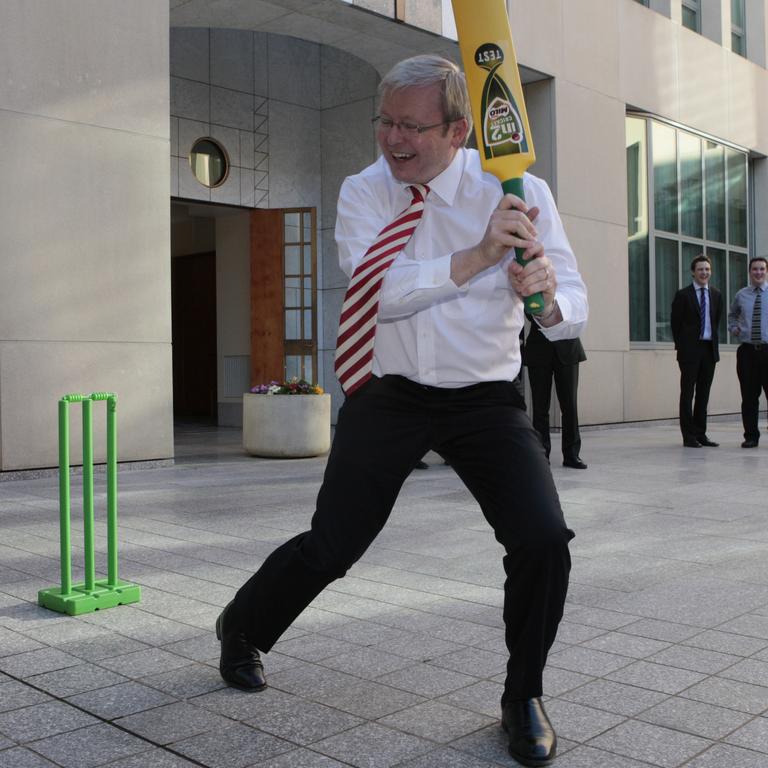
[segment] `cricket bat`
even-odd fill
[[[523,174],[536,160],[506,7],[505,0],[451,0],[471,103],[478,149],[483,169],[497,177],[501,183],[504,193],[512,193],[524,200]],[[524,299],[526,313],[539,314],[544,310],[544,299],[540,292]],[[524,264],[524,249],[516,248],[517,262]]]

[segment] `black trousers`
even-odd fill
[[[522,408],[522,399],[511,382],[492,382],[459,389],[424,387],[399,376],[375,377],[346,400],[339,413],[337,428],[310,529],[278,547],[237,593],[232,609],[233,618],[254,645],[266,653],[311,601],[332,581],[341,577],[360,558],[384,526],[407,475],[428,449],[437,450],[446,458],[471,492],[503,547],[505,639],[510,655],[503,701],[542,695],[542,672],[563,611],[570,568],[568,541],[575,535],[566,526],[548,464],[538,438]]]
[[[705,437],[707,428],[707,411],[710,392],[715,370],[715,364],[712,342],[700,340],[697,344],[698,359],[690,361],[678,361],[680,376],[679,422],[682,435],[684,439],[696,439]]]
[[[740,385],[742,402],[741,409],[745,440],[759,441],[760,435],[758,424],[759,400],[762,389],[768,400],[768,343],[757,346],[749,343],[741,343],[737,350],[737,373]]]
[[[562,415],[561,446],[564,459],[574,459],[580,457],[581,441],[578,420],[577,394],[578,390],[579,364],[563,365],[554,361],[551,365],[539,366],[528,366],[528,373],[532,396],[533,425],[541,437],[548,458],[551,448],[549,412],[550,410],[552,383],[554,378],[555,388]]]

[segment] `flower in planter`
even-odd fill
[[[283,382],[273,381],[268,384],[260,384],[251,388],[250,392],[254,394],[283,395],[304,395],[323,394],[323,389],[316,384],[312,384],[303,379],[293,378]]]

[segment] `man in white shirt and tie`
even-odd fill
[[[709,439],[706,434],[708,401],[716,364],[719,360],[719,325],[722,312],[722,301],[720,292],[710,285],[711,263],[707,256],[700,254],[693,259],[690,266],[693,283],[676,292],[671,309],[671,326],[681,375],[680,380],[679,421],[685,447],[717,447],[717,443]]]
[[[728,317],[729,331],[739,338],[740,343],[737,352],[737,375],[739,380],[742,400],[741,408],[744,433],[742,448],[757,448],[760,436],[758,422],[760,392],[764,391],[768,400],[768,306],[767,284],[768,274],[768,258],[756,257],[750,260],[749,267],[750,285],[738,291],[733,300]]]
[[[482,171],[477,152],[464,147],[472,122],[464,77],[454,64],[437,56],[419,56],[397,64],[382,82],[376,128],[381,157],[362,172],[345,180],[340,192],[336,233],[341,268],[351,277],[341,317],[335,370],[346,393],[310,530],[291,539],[273,552],[220,615],[216,630],[222,642],[221,674],[230,684],[252,691],[266,686],[259,651],[266,653],[317,593],[348,570],[367,549],[386,522],[404,480],[426,451],[433,448],[446,458],[470,490],[505,551],[504,618],[509,659],[502,703],[502,721],[513,757],[525,765],[548,765],[555,756],[556,736],[541,703],[543,667],[562,615],[570,567],[568,544],[574,533],[566,526],[543,447],[524,410],[524,403],[513,382],[520,369],[519,335],[524,322],[522,297],[542,291],[546,307],[537,320],[549,340],[578,337],[587,321],[586,291],[549,189],[543,181],[525,174],[525,201],[503,194],[498,180]],[[524,248],[532,259],[524,268],[513,259],[514,247]]]

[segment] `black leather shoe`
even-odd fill
[[[233,603],[229,603],[216,620],[216,636],[221,641],[220,672],[222,678],[232,686],[248,691],[261,691],[267,686],[259,651],[246,637],[244,632],[234,627],[229,626],[227,619],[228,610]]]
[[[701,443],[695,439],[692,438],[688,439],[684,439],[682,444],[686,447],[695,448],[702,447]]]
[[[741,447],[744,448],[754,448],[758,447],[758,440],[750,439],[751,440],[746,440],[741,443]]]
[[[525,766],[547,766],[555,759],[557,738],[540,698],[533,698],[528,700],[507,702],[502,708],[502,727],[509,737],[509,752],[516,761]]]
[[[706,436],[697,438],[699,444],[704,447],[719,447],[719,443],[709,440]]]
[[[581,460],[578,456],[574,457],[565,458],[563,462],[563,466],[576,469],[587,469],[588,465]]]

